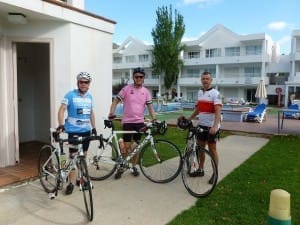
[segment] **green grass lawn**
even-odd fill
[[[196,205],[185,211],[169,222],[169,225],[267,225],[270,193],[273,189],[283,189],[287,191],[291,194],[291,206],[292,224],[300,224],[300,136],[273,136],[267,144],[231,173],[222,180],[210,196],[206,198],[197,200]],[[186,131],[183,131],[175,127],[168,127],[168,131],[162,138],[166,139],[173,142],[182,150],[185,144]],[[184,111],[182,112],[169,114],[168,116],[174,119],[185,112],[188,116],[191,111]],[[222,137],[229,135],[224,131]]]
[[[171,221],[169,225],[246,225],[263,225],[267,224],[268,213],[270,192],[274,189],[283,189],[287,191],[291,194],[291,212],[293,224],[300,224],[300,170],[300,153],[299,149],[300,143],[300,137],[290,136],[275,136],[270,139],[270,142],[220,182],[212,194],[208,197],[197,201],[196,205],[183,212]]]

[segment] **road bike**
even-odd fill
[[[131,131],[115,130],[115,128],[112,120],[106,119],[104,121],[105,128],[111,128],[111,133],[107,138],[103,138],[104,142],[104,148],[99,149],[95,152],[89,151],[88,160],[90,176],[92,180],[103,180],[111,176],[117,169],[125,170],[131,168],[130,161],[134,155],[139,155],[138,164],[143,175],[151,181],[157,183],[166,183],[171,181],[177,177],[181,170],[182,156],[180,151],[176,145],[169,141],[161,139],[154,138],[154,135],[159,134],[163,135],[167,130],[167,125],[165,121],[161,122],[149,122],[145,123],[145,127],[138,131]],[[124,157],[123,159],[118,142],[118,135],[125,133],[138,133],[145,134],[145,137],[137,144],[135,146],[125,159]]]
[[[197,134],[206,131],[199,126],[193,126],[192,121],[188,121],[186,126],[182,128],[187,130],[186,144],[183,156],[183,160],[181,174],[184,185],[187,190],[192,196],[200,198],[208,196],[214,189],[217,183],[218,177],[218,170],[217,165],[211,153],[207,149],[199,147],[197,140]]]
[[[52,144],[46,144],[40,149],[38,161],[38,171],[39,179],[43,188],[49,195],[49,199],[54,199],[58,195],[58,191],[63,189],[64,184],[68,182],[68,176],[71,172],[73,170],[77,168],[78,169],[79,187],[83,194],[84,202],[88,220],[91,221],[93,220],[93,207],[92,186],[88,172],[86,160],[83,151],[82,143],[85,141],[89,141],[98,140],[100,144],[99,147],[103,147],[103,140],[102,135],[98,136],[79,137],[71,139],[66,139],[60,138],[60,134],[58,134],[54,128],[50,129],[51,136],[50,140]],[[79,150],[75,153],[72,153],[70,157],[66,160],[66,154],[64,151],[64,145],[68,145],[68,147],[76,148]]]

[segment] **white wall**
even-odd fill
[[[15,161],[18,157],[18,137],[15,116],[15,110],[17,105],[14,81],[12,47],[12,43],[19,42],[44,42],[49,43],[50,47],[51,105],[51,127],[57,126],[57,112],[62,98],[66,92],[76,87],[76,82],[75,78],[79,71],[88,71],[93,75],[94,79],[90,88],[95,100],[96,124],[100,132],[103,127],[102,117],[107,115],[111,100],[112,66],[112,35],[114,27],[113,23],[90,17],[73,11],[71,12],[66,9],[60,9],[55,6],[47,7],[50,5],[42,1],[20,1],[18,0],[14,2],[18,7],[29,8],[38,12],[44,13],[44,18],[40,20],[36,17],[28,18],[28,23],[25,25],[17,25],[9,24],[0,17],[0,100],[1,107],[0,118],[0,124],[2,128],[0,132],[0,167],[10,165],[14,165]],[[48,138],[49,135],[46,130],[45,134]],[[51,16],[47,20],[47,15]]]

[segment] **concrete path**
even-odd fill
[[[15,187],[0,190],[1,207],[0,208],[0,225],[30,225],[34,224],[39,225],[57,224],[61,225],[88,224],[94,224],[109,225],[113,224],[122,225],[161,225],[165,224],[171,220],[178,214],[194,205],[197,199],[187,193],[179,175],[174,181],[167,184],[156,184],[151,182],[141,175],[137,178],[132,177],[129,173],[125,173],[120,180],[114,180],[113,177],[103,181],[93,182],[94,186],[93,192],[95,213],[93,222],[89,223],[86,218],[82,195],[77,187],[72,195],[66,197],[61,191],[56,199],[50,200],[42,189],[38,180]],[[220,158],[219,173],[220,180],[241,164],[250,156],[258,150],[269,141],[265,138],[251,137],[232,135],[221,140],[218,144]]]

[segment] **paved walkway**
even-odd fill
[[[188,194],[184,187],[180,176],[173,181],[167,184],[156,184],[151,182],[141,175],[137,178],[132,177],[129,173],[125,173],[119,181],[112,178],[103,181],[93,182],[94,186],[93,194],[94,198],[95,217],[92,223],[87,223],[81,193],[77,190],[70,196],[65,196],[60,192],[58,197],[54,200],[49,200],[47,195],[42,189],[38,181],[34,181],[23,185],[6,189],[0,189],[1,206],[0,209],[0,225],[26,225],[37,224],[41,225],[60,224],[96,224],[109,225],[113,224],[122,225],[161,225],[165,224],[171,220],[182,211],[187,209],[194,205],[197,199]],[[268,142],[266,138],[232,135],[221,140],[219,144],[219,150],[220,160],[219,171],[220,180],[222,179]]]

